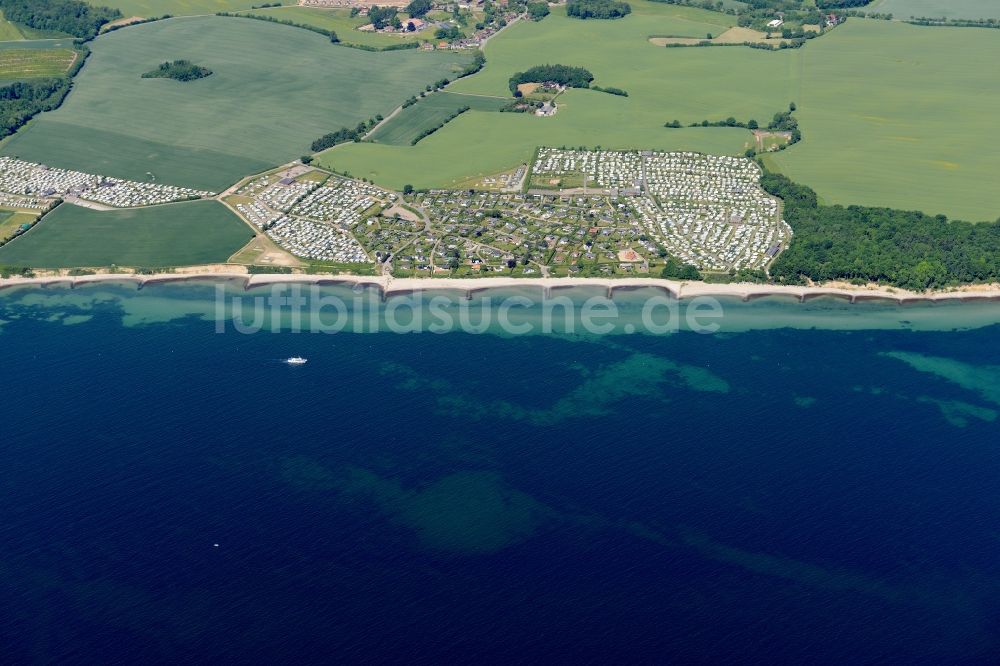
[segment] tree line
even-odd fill
[[[331,133],[326,134],[312,142],[311,149],[314,152],[319,152],[339,144],[353,141],[358,142],[374,127],[383,120],[382,116],[379,114],[368,120],[360,122],[355,128],[344,127]]]
[[[590,86],[590,89],[595,91],[602,92],[618,96],[627,97],[629,96],[628,92],[622,89],[615,87],[604,87],[593,85],[595,86]]]
[[[816,6],[821,9],[838,9],[858,7],[862,7],[870,4],[873,0],[816,0]]]
[[[449,122],[463,113],[464,113],[472,109],[466,105],[457,109],[451,113],[435,126],[424,130],[413,139],[411,140],[410,145],[415,145],[424,138],[436,132]]]
[[[339,43],[340,41],[335,31],[322,28],[316,26],[299,23],[286,19],[279,19],[269,15],[253,14],[241,14],[226,12],[223,11],[216,14],[217,16],[242,18],[251,19],[275,23],[308,30],[328,37],[332,43]]]
[[[944,18],[916,17],[912,17],[911,19],[904,21],[911,24],[923,26],[939,26],[962,27],[991,28],[1000,28],[1000,20],[994,18],[982,19],[966,19]],[[888,21],[893,17],[890,13]]]
[[[793,115],[797,108],[796,104],[793,102],[789,104],[788,110],[775,113],[772,119],[765,128],[770,131],[789,133],[789,144],[782,144],[781,149],[801,141],[802,137],[797,120]],[[728,117],[727,119],[718,121],[703,120],[689,124],[688,127],[723,127],[744,128],[752,131],[760,128],[759,124],[754,118],[747,121],[740,121],[733,117]],[[664,127],[675,129],[684,127],[680,121],[675,119],[664,124]],[[752,157],[755,151],[751,148],[746,156]]]

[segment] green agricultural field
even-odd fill
[[[281,20],[287,20],[336,32],[339,39],[345,43],[379,47],[391,46],[422,39],[433,39],[433,30],[418,33],[396,34],[391,35],[359,31],[355,29],[370,22],[366,17],[360,16],[351,17],[349,9],[326,9],[296,6],[259,9],[248,13],[256,15],[265,15]]]
[[[57,77],[65,74],[78,56],[76,52],[70,49],[1,49],[0,54],[0,79],[19,79],[45,77]]]
[[[612,148],[652,148],[668,150],[694,150],[722,154],[741,154],[753,139],[746,130],[726,128],[691,128],[668,130],[658,127],[623,125],[601,132],[600,127],[610,128],[606,119],[625,117],[629,99],[585,90],[571,90],[560,97],[560,113],[550,119],[524,114],[469,111],[414,146],[395,146],[366,143],[344,144],[320,154],[319,161],[322,165],[398,189],[408,183],[418,187],[443,187],[463,184],[466,180],[496,173],[530,161],[537,146],[602,146]]]
[[[27,39],[19,41],[4,42],[0,42],[0,51],[7,50],[18,50],[37,49],[41,50],[54,49],[71,49],[75,46],[73,38],[69,37],[61,37],[57,38],[51,38]]]
[[[225,11],[230,12],[249,9],[255,4],[264,4],[264,0],[93,0],[92,4],[111,7],[119,9],[124,17],[132,17],[137,16],[147,18],[167,15],[176,16],[209,15]],[[280,0],[267,0],[267,2],[275,2]]]
[[[0,264],[44,268],[97,267],[111,265],[141,267],[176,266],[224,262],[252,237],[253,232],[222,204],[215,201],[194,201],[153,207],[114,211],[97,211],[67,204],[62,205],[45,217],[30,231],[0,248]]]
[[[321,162],[361,175],[383,177],[386,184],[399,184],[409,168],[418,182],[444,186],[463,176],[512,168],[538,145],[599,145],[611,148],[665,148],[677,142],[705,152],[742,153],[745,135],[723,130],[693,134],[685,130],[664,130],[663,123],[676,118],[685,124],[706,119],[755,119],[763,124],[794,100],[804,141],[768,159],[789,176],[812,187],[829,203],[893,206],[972,220],[996,219],[1000,212],[1000,133],[996,132],[992,109],[1000,108],[1000,69],[981,67],[995,58],[998,33],[990,29],[918,27],[894,22],[855,19],[800,48],[773,52],[742,47],[660,48],[645,40],[659,21],[673,19],[643,12],[640,2],[634,15],[615,21],[573,21],[557,9],[542,22],[516,24],[486,46],[487,68],[450,86],[449,91],[505,95],[509,76],[541,62],[584,66],[594,72],[596,85],[621,87],[631,94],[627,99],[578,89],[560,97],[559,112],[552,119],[468,112],[413,148],[357,145],[335,149],[321,158]],[[655,9],[699,11],[667,4]]]
[[[597,85],[622,87],[630,92],[628,98],[584,90],[572,90],[559,97],[559,111],[554,117],[540,118],[527,114],[467,112],[413,147],[351,144],[335,148],[320,156],[321,163],[398,188],[406,182],[421,187],[454,185],[479,176],[500,172],[528,161],[538,145],[601,146],[620,149],[639,148],[685,149],[732,154],[741,153],[752,144],[750,134],[740,129],[663,129],[663,124],[674,117],[669,104],[690,121],[704,119],[703,104],[679,100],[664,77],[664,65],[676,49],[655,48],[647,39],[652,34],[700,35],[710,30],[718,32],[735,23],[733,16],[662,3],[635,2],[631,16],[617,21],[581,21],[567,18],[560,7],[541,22],[522,22],[510,27],[486,46],[487,68],[448,87],[448,91],[509,97],[509,75],[540,63],[559,63],[585,66],[595,74]],[[792,91],[784,80],[757,75],[753,93],[742,101],[760,118],[769,117],[791,99]],[[712,79],[713,67],[724,66],[721,49],[696,49],[717,52],[716,62],[693,62],[689,76],[692,82]],[[714,110],[712,117],[725,118],[729,96],[726,91],[703,87]],[[767,71],[769,53],[737,49]]]
[[[1000,4],[995,0],[877,0],[872,4],[864,9],[868,11],[875,11],[883,13],[892,13],[896,19],[907,19],[912,17],[963,19],[1000,18]]]
[[[921,210],[973,221],[994,220],[1000,217],[1000,134],[996,129],[995,109],[1000,108],[1000,69],[981,66],[995,58],[1000,37],[996,30],[967,28],[931,28],[879,21],[853,20],[801,50],[803,78],[801,94],[796,96],[804,141],[772,158],[776,166],[795,180],[812,186],[828,203],[852,203]],[[844,72],[864,72],[864,76],[844,76]]]
[[[659,91],[666,98],[669,84],[662,67],[668,56],[648,42],[649,36],[667,36],[703,38],[709,33],[718,34],[735,24],[735,17],[715,12],[668,4],[638,1],[632,3],[633,13],[622,19],[609,21],[566,18],[564,7],[553,7],[551,15],[539,22],[521,22],[509,28],[487,44],[485,51],[488,65],[481,73],[458,82],[453,87],[453,91],[500,95],[509,95],[508,80],[512,74],[539,64],[554,63],[586,67],[596,76],[595,85],[625,88],[630,94]],[[726,91],[719,90],[720,99],[726,97]]]
[[[147,180],[219,191],[247,175],[307,154],[311,141],[328,132],[356,124],[377,114],[388,115],[397,105],[429,83],[453,73],[467,61],[468,54],[417,51],[369,52],[333,45],[323,36],[301,29],[244,18],[205,17],[173,19],[128,28],[102,35],[92,43],[92,54],[65,103],[56,111],[44,114],[2,145],[2,153],[46,164],[138,180]],[[141,74],[162,62],[184,58],[213,70],[212,76],[186,83],[165,79],[141,79]]]
[[[431,94],[393,116],[375,131],[370,138],[373,142],[394,145],[410,145],[412,140],[428,129],[438,126],[457,110],[466,106],[475,111],[497,111],[510,102],[509,98],[439,92]]]

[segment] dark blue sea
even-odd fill
[[[104,287],[0,291],[0,645],[4,663],[304,662],[867,663],[997,663],[1000,649],[1000,325],[958,326],[963,306],[937,307],[940,330],[915,325],[920,308],[870,311],[902,322],[896,327],[782,326],[803,310],[857,318],[865,306],[782,303],[733,305],[767,312],[767,326],[707,335],[553,335],[219,332],[196,301],[210,298],[208,286]],[[298,368],[280,362],[293,354],[310,359]]]

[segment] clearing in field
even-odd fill
[[[488,112],[497,111],[510,102],[509,98],[459,94],[446,92],[431,93],[416,103],[402,110],[379,127],[369,138],[374,142],[393,145],[409,145],[425,131],[438,126],[454,113],[465,106],[472,110]]]
[[[892,13],[896,19],[907,19],[914,17],[961,19],[979,19],[1000,18],[1000,4],[994,0],[877,0],[864,10],[885,13]]]
[[[0,264],[41,268],[102,267],[111,265],[135,267],[159,267],[217,263],[224,262],[250,240],[253,232],[222,204],[215,201],[195,201],[175,204],[117,211],[98,211],[65,204],[48,214],[28,232],[0,248]]]
[[[23,225],[30,224],[36,220],[39,215],[39,211],[33,211],[10,209],[0,209],[0,242],[7,240],[18,232]]]
[[[571,90],[559,98],[560,113],[550,118],[467,112],[412,148],[352,144],[323,155],[322,163],[390,185],[409,183],[445,187],[478,175],[497,173],[525,162],[538,145],[675,150],[692,149],[708,153],[741,154],[754,138],[741,130],[664,130],[663,124],[676,118],[684,125],[704,120],[755,119],[764,127],[774,114],[795,101],[803,140],[786,151],[768,155],[770,165],[816,190],[826,202],[898,207],[971,220],[995,220],[1000,212],[1000,135],[995,130],[992,109],[1000,108],[1000,69],[980,66],[995,59],[998,31],[972,28],[926,28],[894,22],[853,19],[802,48],[779,51],[739,48],[657,48],[647,41],[659,18],[641,13],[642,2],[634,14],[616,21],[570,21],[558,7],[544,21],[515,24],[486,46],[487,65],[481,73],[457,81],[449,91],[504,95],[510,75],[547,61],[585,67],[595,74],[595,85],[621,87],[629,92],[628,99],[586,90]]]
[[[26,39],[20,28],[15,24],[6,20],[1,10],[0,13],[0,41],[13,41]]]
[[[781,40],[781,34],[773,35],[770,42],[767,38],[767,34],[750,28],[736,26],[726,29],[720,33],[708,33],[703,37],[698,38],[667,36],[654,36],[649,38],[650,42],[656,46],[679,45],[685,45],[690,46],[699,44],[706,41],[715,44],[737,44],[752,43],[765,44],[769,43],[778,44]],[[708,34],[713,34],[712,39],[707,39]]]
[[[752,134],[756,142],[755,150],[759,153],[773,152],[790,143],[792,136],[792,132],[781,131],[753,130]]]
[[[6,19],[2,11],[0,11],[0,42],[23,41],[62,37],[65,34],[52,31],[44,31],[31,28],[27,26],[11,22]]]
[[[69,49],[2,49],[0,53],[0,79],[15,79],[62,76],[68,71],[78,56],[76,51]]]
[[[42,115],[4,144],[0,152],[49,165],[130,179],[220,191],[245,176],[308,154],[310,143],[321,135],[391,111],[409,96],[421,92],[429,82],[451,75],[468,61],[468,54],[409,50],[373,53],[331,44],[327,38],[306,30],[244,18],[202,17],[174,19],[134,26],[103,35],[93,42],[92,54],[60,109]],[[212,69],[212,76],[182,84],[170,80],[141,78],[141,74],[162,62],[185,58]]]

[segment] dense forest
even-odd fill
[[[594,79],[593,74],[588,69],[557,64],[553,65],[548,64],[533,67],[526,71],[516,73],[508,80],[511,93],[517,95],[517,86],[524,83],[537,83],[552,82],[569,87],[580,88],[587,88]]]
[[[669,257],[666,261],[664,266],[660,274],[661,278],[676,280],[701,280],[703,277],[696,267],[690,264],[686,264],[673,257]]]
[[[537,21],[549,15],[550,11],[547,3],[543,2],[533,2],[527,4],[526,9],[527,13],[533,20]]]
[[[405,8],[405,12],[412,18],[419,18],[425,16],[432,8],[432,4],[431,0],[412,0]]]
[[[439,40],[453,40],[462,38],[464,36],[460,28],[454,25],[444,25],[436,29],[435,34],[435,38]]]
[[[631,13],[631,6],[625,2],[617,0],[568,0],[566,8],[567,16],[582,19],[614,19],[623,17]]]
[[[357,141],[363,136],[364,132],[359,133],[357,129],[353,129],[345,127],[339,130],[324,135],[311,143],[311,151],[318,152],[342,143]]]
[[[369,10],[368,17],[375,29],[380,30],[386,27],[393,27],[397,29],[401,27],[401,22],[398,16],[396,7],[380,7],[377,5],[372,5]]]
[[[210,69],[195,64],[187,60],[176,60],[172,62],[164,62],[156,69],[142,74],[141,78],[168,78],[180,81],[190,81],[206,77],[213,73]]]
[[[77,0],[0,0],[0,7],[6,19],[39,30],[62,32],[79,38],[88,39],[93,38],[104,24],[122,17],[120,10],[104,7],[96,7]]]
[[[765,172],[761,182],[764,189],[784,200],[784,217],[794,232],[790,247],[780,255],[769,271],[773,279],[785,283],[801,283],[805,277],[815,281],[842,280],[861,282],[878,282],[915,290],[946,287],[960,283],[982,282],[1000,279],[1000,220],[992,223],[972,223],[948,220],[944,215],[931,216],[921,212],[858,206],[827,206],[819,204],[815,192],[809,188],[795,183],[782,175]]]
[[[54,109],[60,105],[70,88],[70,78],[45,78],[28,81],[21,81],[0,87],[0,137],[11,135],[25,123],[38,113]]]

